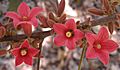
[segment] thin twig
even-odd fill
[[[39,70],[40,66],[40,64],[41,52],[42,45],[43,39],[39,44],[39,51],[40,49],[38,56],[37,66],[37,70]]]
[[[80,62],[78,68],[78,70],[81,70],[82,64],[83,59],[87,48],[87,47],[86,43],[87,44],[86,40],[83,40],[83,48],[82,53],[80,58]]]
[[[103,25],[107,23],[107,22],[116,21],[117,19],[116,14],[114,14],[110,16],[107,16],[97,19],[90,21],[91,25],[92,26]],[[86,22],[82,22],[81,24],[80,22],[80,26],[82,26],[86,24]]]
[[[40,62],[40,56],[41,52],[39,52],[38,57],[37,66],[37,70],[39,70]]]

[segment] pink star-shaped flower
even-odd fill
[[[79,31],[81,30],[76,29],[76,24],[74,20],[75,19],[71,19],[67,20],[65,24],[54,24],[53,26],[54,30],[57,34],[55,38],[54,39],[54,43],[58,46],[68,46],[66,47],[70,50],[74,49],[76,45],[76,41],[77,41],[83,38],[83,32]]]
[[[24,62],[25,63],[29,65],[32,65],[33,59],[32,61],[32,57],[36,55],[39,51],[40,50],[30,47],[28,40],[25,40],[21,45],[21,46],[12,50],[11,51],[12,54],[16,57],[15,62],[16,67],[18,65],[19,65]]]
[[[109,35],[107,29],[104,27],[102,27],[98,33],[97,35],[91,33],[87,33],[86,35],[86,39],[87,39],[89,45],[86,52],[86,57],[89,58],[97,58],[105,65],[109,63],[109,53],[114,51],[118,48],[118,44],[112,40],[109,39]]]
[[[17,10],[18,13],[14,12],[8,12],[7,11],[6,16],[12,18],[13,19],[14,27],[16,28],[20,25],[23,29],[26,35],[30,36],[32,32],[32,24],[35,28],[36,27],[38,26],[38,22],[36,18],[36,17],[42,10],[42,8],[36,7],[35,7],[30,10],[29,6],[24,2],[22,2],[19,6]]]

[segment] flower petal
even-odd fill
[[[16,19],[14,19],[13,22],[15,28],[17,29],[18,25],[20,24],[20,20]]]
[[[43,9],[39,7],[36,7],[32,8],[32,9],[29,14],[29,17],[30,19],[37,16],[42,10],[43,12]]]
[[[109,52],[113,52],[114,51],[118,48],[118,44],[112,40],[107,40],[101,43],[102,47],[102,49],[105,49],[109,51]]]
[[[109,34],[106,28],[105,27],[101,27],[98,33],[98,41],[103,41],[109,38]]]
[[[25,40],[24,41],[21,45],[20,47],[23,48],[24,47],[29,48],[30,46],[28,40],[27,39]]]
[[[105,65],[107,65],[109,62],[109,53],[105,50],[101,50],[97,52],[98,57],[101,62]]]
[[[38,21],[36,17],[35,17],[31,19],[31,21],[33,25],[35,28],[38,27]]]
[[[76,45],[74,40],[72,39],[68,39],[70,40],[66,40],[65,45],[65,47],[66,45],[68,49],[71,50],[75,49],[75,47]]]
[[[27,65],[32,65],[33,62],[32,57],[25,57],[24,59],[24,63],[29,64]]]
[[[11,50],[12,55],[17,56],[15,57],[19,56],[19,49],[21,48],[15,48]]]
[[[91,47],[93,46],[89,47],[91,46],[87,47],[86,56],[86,58],[96,58],[97,56],[96,52],[95,52],[94,48]]]
[[[65,25],[66,25],[68,29],[76,29],[76,24],[74,20],[75,19],[70,19],[66,21]]]
[[[65,42],[67,38],[64,37],[66,36],[61,35],[57,35],[54,39],[54,43],[58,46],[64,46]]]
[[[82,39],[84,36],[83,32],[79,31],[81,30],[75,29],[74,32],[74,40],[76,41]]]
[[[58,24],[54,24],[53,26],[54,30],[57,34],[64,35],[67,29],[66,29],[65,25],[57,23]]]
[[[13,19],[18,19],[19,21],[20,17],[17,13],[13,12],[7,12],[5,16]]]
[[[97,36],[94,34],[90,33],[86,33],[85,36],[89,45],[92,46],[93,46],[93,45],[96,40]]]
[[[34,56],[39,52],[39,50],[31,47],[27,50],[29,50],[28,54],[29,52],[29,56],[33,57]]]
[[[23,64],[23,59],[20,57],[16,57],[15,60],[15,66],[17,66],[21,64],[22,62]]]
[[[28,16],[28,15],[30,11],[30,9],[28,5],[24,2],[22,2],[19,6],[17,10],[18,13],[22,16]]]
[[[23,21],[21,24],[21,28],[22,27],[24,32],[27,36],[31,36],[32,32],[32,25],[31,24],[33,23],[27,22],[24,23]]]

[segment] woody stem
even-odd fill
[[[82,65],[81,67],[83,59],[84,58],[87,47],[86,44],[87,44],[86,40],[83,40],[83,48],[82,53],[80,58],[79,67],[78,65],[78,70],[81,70]]]
[[[108,22],[115,21],[117,19],[116,14],[112,14],[114,15],[104,17],[102,18],[90,21],[91,25],[91,26],[102,25],[106,24]],[[28,37],[24,34],[19,35],[9,36],[5,35],[3,38],[0,38],[0,42],[3,42],[6,41],[4,42],[9,41],[17,41],[26,39]],[[38,32],[31,33],[33,34],[29,37],[32,38],[38,38],[42,39],[45,38],[45,37],[50,35],[51,33],[51,31],[47,31],[43,32],[42,31],[38,31]],[[86,22],[81,22],[83,23],[79,23],[81,24],[77,26],[79,29],[82,25],[82,28]]]
[[[42,44],[42,40],[39,44],[39,48],[40,52],[38,53],[38,57],[37,66],[37,70],[41,69],[39,68],[40,64],[40,60],[41,52]]]
[[[38,57],[37,66],[37,70],[39,70],[40,62],[40,53],[39,51]]]

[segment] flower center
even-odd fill
[[[28,18],[29,17],[23,16],[23,20],[27,20]]]
[[[68,38],[72,36],[72,32],[68,31],[67,33],[66,31],[66,35]]]
[[[97,49],[101,49],[101,45],[99,44],[97,44]]]
[[[27,55],[27,49],[21,49],[20,54],[23,56]]]

